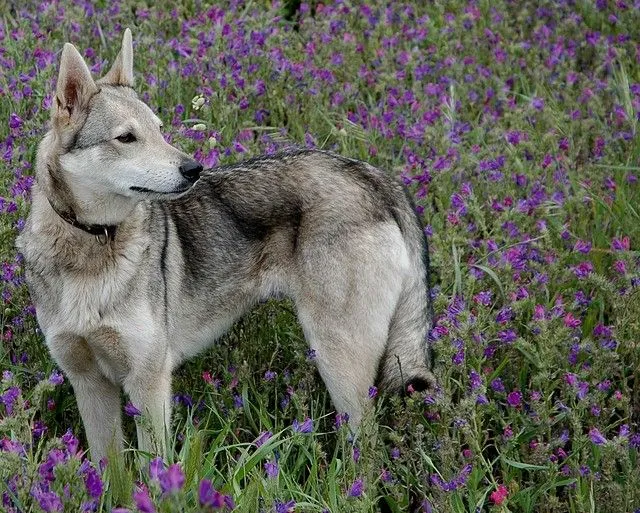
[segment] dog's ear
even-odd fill
[[[53,107],[53,117],[61,123],[66,124],[75,118],[80,110],[86,108],[89,100],[98,89],[82,56],[72,44],[66,42],[62,52],[55,101]]]
[[[133,58],[132,35],[128,27],[124,33],[121,50],[117,56],[115,61],[108,73],[97,82],[113,85],[119,85],[132,87],[134,82],[133,75]]]

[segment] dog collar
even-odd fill
[[[109,242],[113,241],[116,233],[117,225],[108,225],[86,224],[79,222],[74,212],[70,211],[64,212],[57,209],[48,197],[47,198],[51,207],[55,211],[58,216],[72,226],[96,237],[96,239],[100,244],[105,245]]]

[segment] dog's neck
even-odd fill
[[[72,226],[96,237],[99,242],[104,245],[112,242],[115,238],[118,225],[83,224],[77,218],[73,210],[59,210],[48,196],[47,199],[51,207],[58,216]]]
[[[44,173],[39,173],[38,180],[42,186],[42,191],[48,203],[57,216],[68,224],[76,229],[84,232],[95,237],[103,246],[111,242],[115,239],[118,225],[116,224],[87,223],[79,219],[77,213],[78,207],[70,189],[52,166],[46,165]]]

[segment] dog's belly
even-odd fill
[[[234,322],[244,313],[244,309],[231,313],[226,312],[219,310],[211,309],[208,316],[204,316],[195,322],[190,319],[182,319],[189,322],[178,322],[176,326],[170,330],[168,336],[169,350],[171,354],[171,360],[174,366],[178,366],[185,361],[197,355],[211,346],[230,329]]]
[[[196,293],[196,299],[183,296],[180,301],[175,301],[169,308],[169,322],[167,333],[171,361],[176,366],[193,357],[210,347],[232,327],[235,322],[248,312],[259,302],[268,298],[283,298],[288,295],[289,289],[286,279],[275,273],[265,273],[257,280],[245,280],[240,285],[219,287],[214,296],[207,289]]]

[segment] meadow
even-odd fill
[[[640,138],[640,2],[636,0],[391,2],[346,0],[309,3],[225,0],[216,3],[120,0],[24,1],[0,11],[0,258],[2,262],[0,332],[0,510],[8,512],[333,512],[442,512],[631,513],[640,511]],[[113,62],[126,26],[133,31],[137,91],[165,123],[168,140],[210,167],[293,146],[321,148],[373,163],[403,180],[414,199],[430,245],[435,318],[429,341],[436,354],[437,389],[400,398],[371,389],[372,413],[355,436],[334,411],[288,302],[268,301],[242,320],[215,347],[178,370],[174,380],[174,434],[166,462],[135,451],[135,422],[144,422],[123,396],[128,449],[96,468],[85,458],[86,443],[71,387],[49,355],[37,325],[14,243],[27,215],[36,147],[46,128],[63,42],[75,43],[97,78]]]

